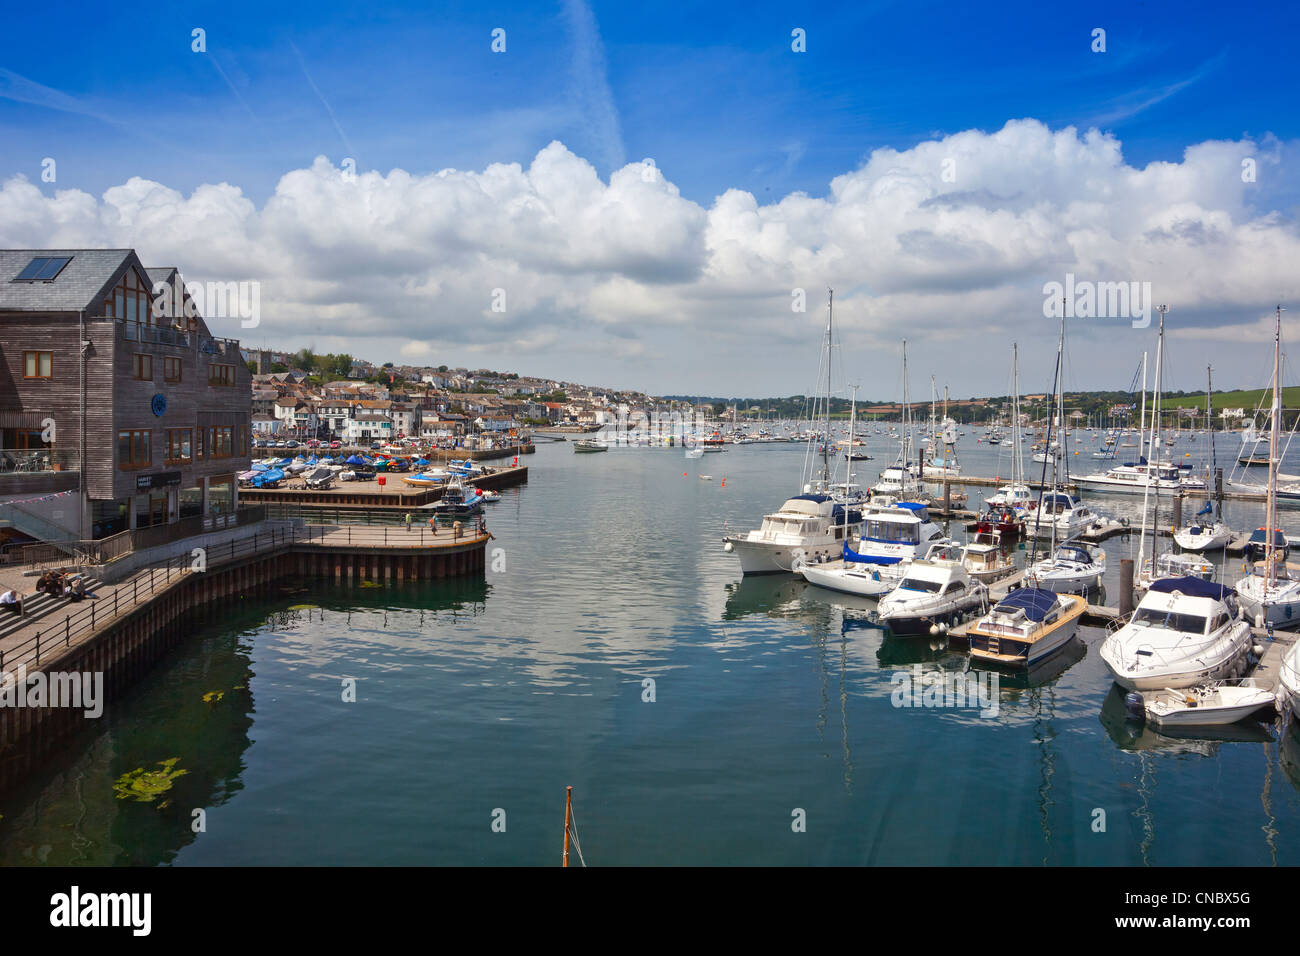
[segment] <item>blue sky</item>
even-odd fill
[[[923,6],[912,3],[721,3],[632,5],[597,3],[495,3],[387,4],[366,10],[332,3],[119,5],[99,10],[56,2],[11,8],[0,47],[0,181],[21,173],[47,196],[72,188],[95,196],[136,176],[188,194],[204,183],[230,183],[261,208],[286,172],[310,167],[315,156],[356,159],[358,170],[482,170],[493,162],[529,163],[553,139],[590,163],[603,180],[625,163],[650,158],[686,198],[706,208],[727,189],[746,190],[763,206],[797,191],[824,198],[832,179],[860,167],[876,148],[904,149],[965,130],[997,131],[1009,120],[1030,117],[1052,129],[1096,127],[1120,140],[1126,165],[1181,161],[1186,147],[1212,139],[1294,142],[1298,137],[1297,80],[1288,46],[1300,33],[1300,5],[1129,2],[1068,5],[1017,2]],[[1293,221],[1300,195],[1290,174],[1261,184],[1251,203]],[[40,183],[41,160],[57,158],[58,184]],[[506,30],[506,54],[491,53],[491,30]],[[191,51],[191,30],[206,30],[206,54]],[[791,51],[793,28],[806,30],[807,53]],[[1092,29],[1105,29],[1106,53],[1092,52]]]
[[[1286,140],[1297,135],[1295,66],[1283,45],[1270,53],[1266,39],[1300,36],[1300,6],[1292,4],[1114,3],[1063,6],[1038,3],[960,4],[923,8],[911,3],[797,4],[793,3],[636,5],[593,2],[615,112],[613,131],[580,92],[594,77],[574,75],[575,28],[559,4],[389,4],[366,13],[331,3],[119,5],[93,12],[83,5],[53,2],[12,7],[0,52],[4,172],[38,173],[41,157],[62,156],[60,182],[97,192],[136,174],[186,190],[202,182],[230,181],[261,200],[285,170],[308,164],[318,152],[337,162],[352,153],[364,169],[480,168],[495,161],[526,161],[550,140],[560,138],[607,175],[614,160],[652,158],[687,195],[703,203],[733,185],[756,193],[825,192],[829,178],[854,166],[876,146],[907,147],[937,133],[997,128],[1010,118],[1031,116],[1055,127],[1097,125],[1121,134],[1129,163],[1178,159],[1189,142],[1271,132]],[[209,56],[191,52],[190,30],[206,29]],[[489,51],[491,29],[507,30],[507,55]],[[806,29],[808,53],[791,53],[790,30]],[[1090,52],[1092,28],[1106,28],[1107,53]],[[63,95],[27,88],[13,74]]]

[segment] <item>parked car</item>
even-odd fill
[[[337,440],[334,440],[329,443],[329,449],[337,449],[341,447],[341,442]]]
[[[285,444],[286,447],[291,448],[295,448],[299,447],[299,442],[295,440],[288,440]]]
[[[285,440],[279,440],[275,442],[273,447],[280,448],[288,447]]]

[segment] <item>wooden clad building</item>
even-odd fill
[[[7,510],[10,526],[47,539],[52,531],[38,527],[42,519],[62,528],[69,539],[97,539],[126,530],[201,518],[221,521],[238,507],[237,474],[249,468],[251,378],[236,340],[215,337],[194,307],[175,268],[146,269],[133,250],[70,249],[66,250],[0,250],[0,510]],[[74,489],[79,493],[63,498],[57,512],[25,505],[43,493]]]

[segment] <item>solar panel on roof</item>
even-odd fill
[[[71,257],[51,257],[47,259],[45,264],[36,278],[38,281],[43,280],[52,280],[58,275],[71,259]]]
[[[13,281],[49,281],[54,279],[70,261],[72,257],[34,257]]]

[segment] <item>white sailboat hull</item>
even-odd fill
[[[1174,539],[1182,549],[1192,551],[1218,550],[1224,547],[1232,540],[1232,530],[1220,521],[1211,526],[1192,525],[1178,530],[1174,535]]]
[[[900,573],[889,570],[901,565],[888,566],[831,561],[824,564],[805,564],[800,569],[801,575],[811,584],[832,590],[869,597],[880,597],[894,589],[901,577]]]

